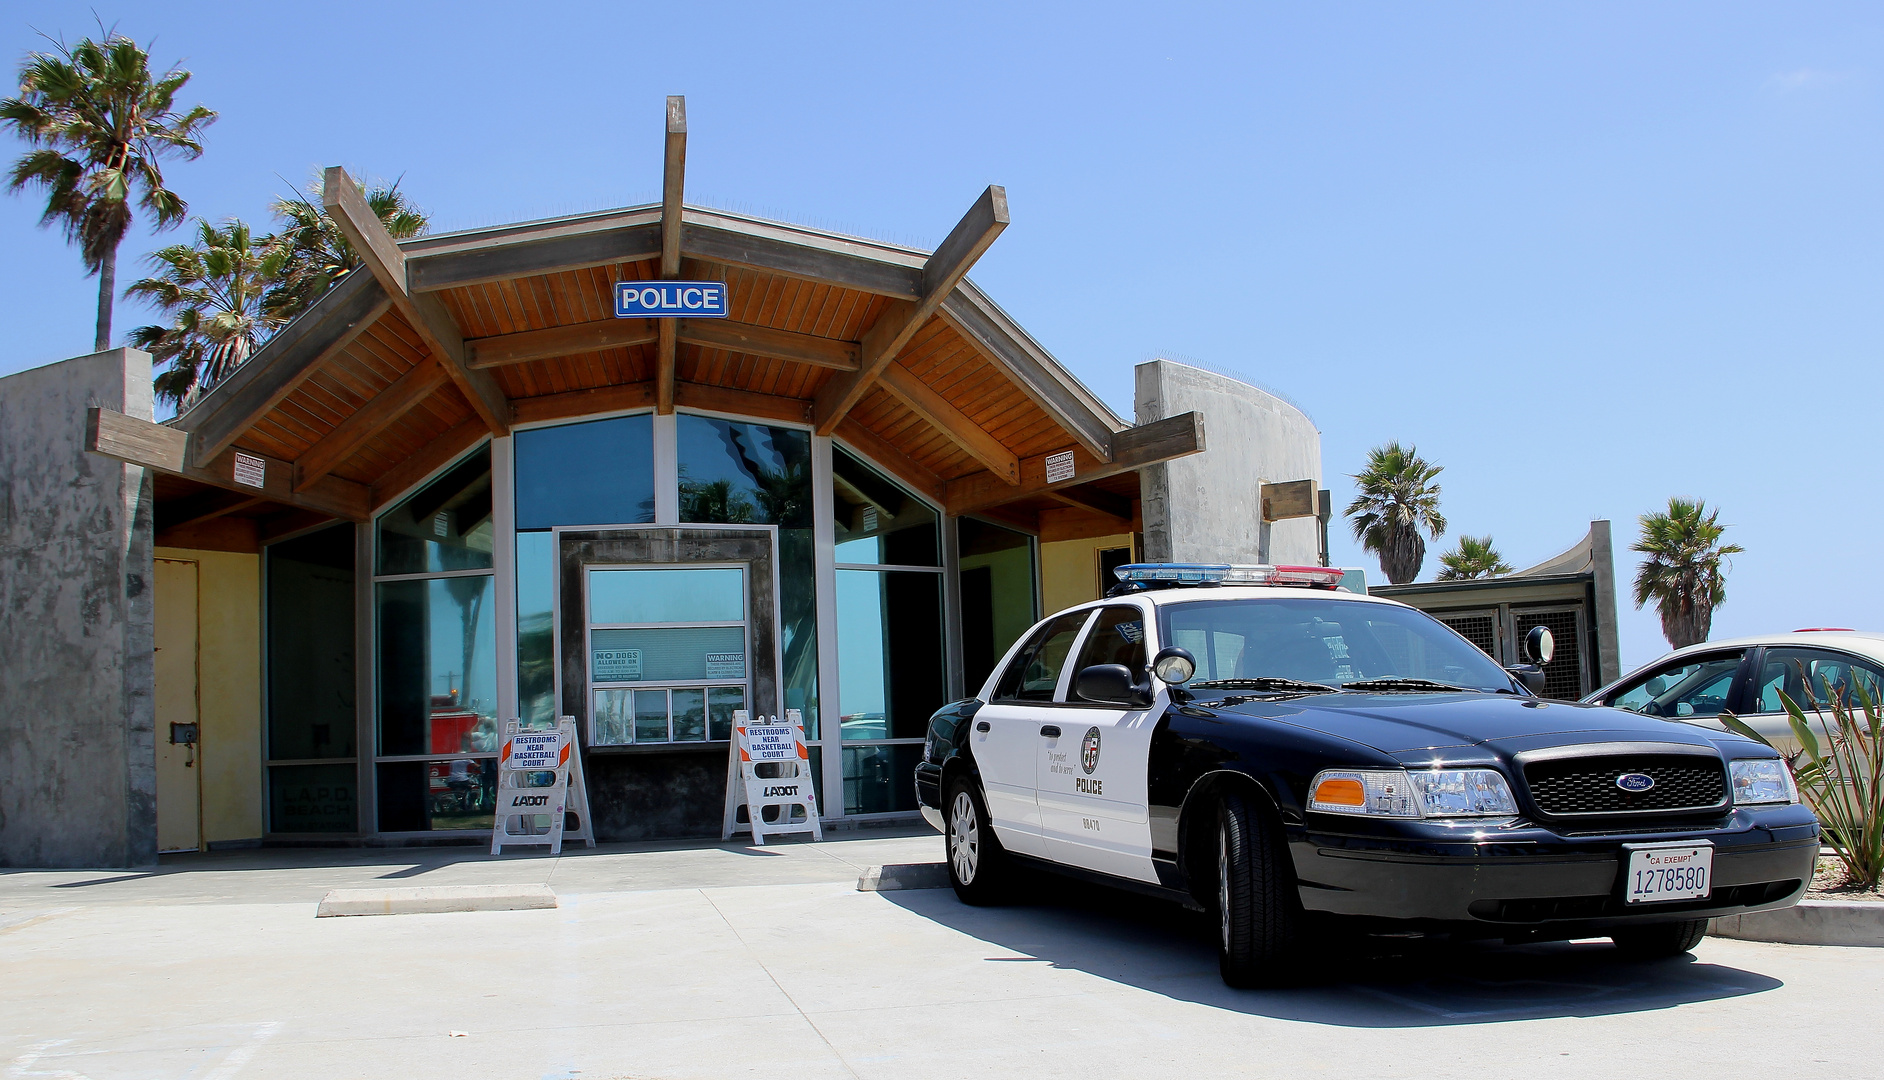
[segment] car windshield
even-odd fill
[[[1511,691],[1512,679],[1478,648],[1424,612],[1396,605],[1332,599],[1279,598],[1170,602],[1159,607],[1163,643],[1187,648],[1196,660],[1194,683],[1271,677],[1335,686],[1381,679],[1420,680],[1483,691]],[[1421,689],[1412,685],[1392,689]]]

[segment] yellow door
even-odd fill
[[[198,683],[198,563],[158,558],[155,563],[155,688],[157,817],[159,850],[166,852],[201,849],[200,721]]]

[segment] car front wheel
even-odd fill
[[[1698,919],[1656,924],[1615,930],[1611,936],[1612,943],[1624,954],[1636,959],[1655,959],[1672,957],[1687,953],[1700,943],[1706,932],[1708,920]]]
[[[1238,793],[1227,794],[1218,811],[1218,895],[1220,970],[1224,982],[1233,987],[1277,986],[1293,981],[1297,974],[1302,915],[1280,827],[1252,806]]]
[[[972,779],[966,776],[958,776],[947,785],[943,809],[946,827],[946,852],[950,884],[963,902],[975,905],[995,904],[1004,897],[1008,869],[1006,855],[993,831],[984,803]]]

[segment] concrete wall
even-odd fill
[[[1140,425],[1193,410],[1204,415],[1205,451],[1141,471],[1144,527],[1144,558],[1148,561],[1315,564],[1320,560],[1320,524],[1314,517],[1262,524],[1259,492],[1260,484],[1312,479],[1323,486],[1319,433],[1307,416],[1290,403],[1240,381],[1169,360],[1155,360],[1136,367],[1135,421]]]
[[[151,865],[156,859],[151,482],[145,470],[85,452],[85,409],[98,405],[149,421],[153,415],[149,356],[121,348],[0,378],[0,627],[0,866],[86,867]]]
[[[258,842],[263,834],[262,792],[261,641],[260,555],[159,546],[155,557],[197,563],[200,601],[196,641],[156,642],[160,648],[200,648],[199,714],[201,727],[198,750],[202,779],[202,823],[204,840],[213,847]]]

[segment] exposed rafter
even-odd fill
[[[367,486],[331,476],[324,477],[304,491],[294,491],[292,483],[293,464],[269,456],[231,448],[215,456],[206,465],[195,465],[189,447],[193,434],[93,406],[87,410],[87,450],[121,461],[177,476],[253,498],[259,498],[355,521],[366,521],[370,505]],[[247,459],[242,479],[237,479],[237,454]]]
[[[941,432],[952,442],[987,468],[993,475],[1011,485],[1018,485],[1020,481],[1019,460],[1007,447],[901,364],[890,363],[880,374],[880,384],[926,422]]]
[[[468,366],[474,369],[486,369],[535,360],[559,357],[614,348],[654,343],[657,335],[650,319],[609,319],[466,340]]]
[[[1050,490],[1046,492],[1052,498],[1069,506],[1092,511],[1120,520],[1129,526],[1133,519],[1132,500],[1122,495],[1089,486],[1075,486]]]
[[[1031,456],[1020,461],[1021,484],[1007,487],[988,474],[978,473],[948,482],[946,501],[950,514],[976,513],[1017,499],[1047,494],[1203,451],[1205,447],[1203,418],[1199,413],[1189,412],[1112,434],[1109,461],[1100,459],[1078,446],[1053,454]],[[1060,452],[1073,454],[1072,474],[1054,482],[1047,479],[1048,458],[1059,458]]]
[[[410,292],[403,253],[366,202],[360,187],[340,166],[326,169],[323,186],[323,205],[363,261],[423,341],[430,352],[494,435],[508,434],[511,410],[500,388],[489,373],[468,368],[463,336],[441,301],[435,295]]]
[[[685,101],[683,96],[669,96],[667,100],[661,223],[661,250],[659,273],[663,280],[677,279],[680,270],[686,141]],[[657,319],[656,410],[663,415],[674,412],[678,333],[678,319],[670,317]]]
[[[349,416],[306,450],[296,462],[294,485],[296,491],[305,491],[350,457],[420,402],[450,381],[435,361],[426,358]]]
[[[832,379],[818,392],[815,430],[824,436],[831,433],[936,310],[1009,222],[1004,187],[989,186],[923,266],[921,295],[914,301],[900,301],[887,307],[862,337],[859,371]]]

